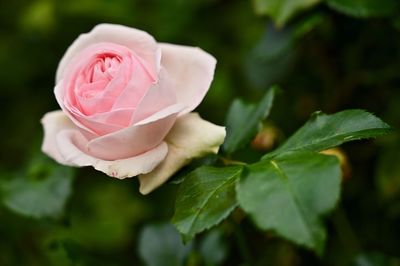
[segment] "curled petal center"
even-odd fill
[[[95,58],[91,64],[86,67],[81,76],[81,83],[75,89],[75,93],[81,97],[85,99],[89,99],[94,97],[103,91],[107,85],[111,80],[115,78],[120,68],[122,62],[122,58],[120,56],[112,54],[100,54]]]

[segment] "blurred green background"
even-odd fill
[[[90,31],[94,25],[105,22],[123,24],[147,31],[160,41],[201,47],[216,57],[218,61],[215,79],[208,94],[198,110],[203,117],[223,125],[227,109],[234,98],[240,97],[250,101],[256,100],[273,84],[278,84],[283,91],[273,109],[269,124],[278,127],[282,140],[305,122],[312,112],[319,110],[329,113],[351,108],[362,108],[374,113],[396,129],[400,123],[400,10],[397,0],[325,0],[242,1],[238,0],[73,0],[66,1],[45,0],[0,1],[0,98],[1,128],[0,135],[0,265],[269,265],[399,265],[400,248],[400,140],[397,132],[376,141],[360,142],[344,145],[351,169],[350,177],[343,183],[342,199],[336,212],[325,220],[330,230],[325,255],[321,257],[274,236],[257,231],[248,219],[238,212],[216,229],[203,234],[194,242],[184,247],[173,227],[166,224],[172,215],[176,185],[168,184],[146,197],[138,194],[138,183],[135,178],[121,181],[110,178],[90,168],[74,169],[58,166],[40,152],[42,133],[40,120],[44,113],[59,108],[53,95],[54,77],[58,62],[66,49],[79,34]]]

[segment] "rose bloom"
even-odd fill
[[[46,113],[42,119],[44,130],[44,138],[42,150],[61,164],[80,167],[91,166],[113,177],[120,178],[139,176],[141,193],[147,194],[159,186],[193,158],[217,152],[225,137],[225,129],[204,120],[196,113],[190,112],[200,104],[208,90],[214,75],[216,60],[209,54],[198,48],[156,42],[152,36],[140,30],[119,25],[101,24],[88,33],[80,35],[67,50],[58,66],[54,91],[58,103],[62,110]]]

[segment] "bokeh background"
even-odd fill
[[[58,108],[53,94],[54,78],[57,65],[65,50],[80,33],[90,31],[94,25],[105,22],[123,24],[147,31],[160,41],[201,47],[216,57],[218,61],[214,82],[206,98],[198,109],[202,117],[222,125],[231,101],[238,97],[255,102],[272,84],[278,84],[282,89],[267,125],[274,127],[278,143],[304,123],[312,112],[319,110],[329,113],[352,108],[362,108],[374,113],[395,128],[400,126],[400,10],[396,0],[341,1],[281,1],[309,3],[291,16],[281,16],[277,10],[266,12],[261,0],[250,1],[238,0],[68,0],[17,0],[0,2],[0,111],[1,117],[0,144],[0,265],[282,265],[399,265],[400,249],[400,143],[398,133],[373,141],[364,141],[344,145],[343,150],[347,155],[350,172],[343,184],[342,198],[336,211],[326,219],[329,235],[325,253],[322,257],[270,234],[257,231],[250,221],[239,212],[216,229],[203,234],[194,242],[184,247],[173,227],[166,224],[172,215],[176,185],[168,184],[148,196],[138,194],[138,183],[135,178],[121,181],[110,178],[90,168],[76,170],[58,166],[39,152],[43,133],[39,122],[44,113]],[[340,3],[349,4],[354,10],[341,8]]]

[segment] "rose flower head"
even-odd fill
[[[213,78],[216,62],[215,58],[199,48],[162,43],[157,43],[152,36],[143,31],[125,26],[108,24],[99,24],[89,33],[80,35],[67,50],[58,66],[54,91],[60,110],[47,113],[42,119],[44,131],[43,151],[61,164],[78,167],[91,166],[113,177],[120,178],[139,176],[141,193],[147,194],[162,184],[171,176],[194,158],[217,152],[225,137],[225,128],[201,119],[198,113],[191,113],[201,102],[208,90]]]

